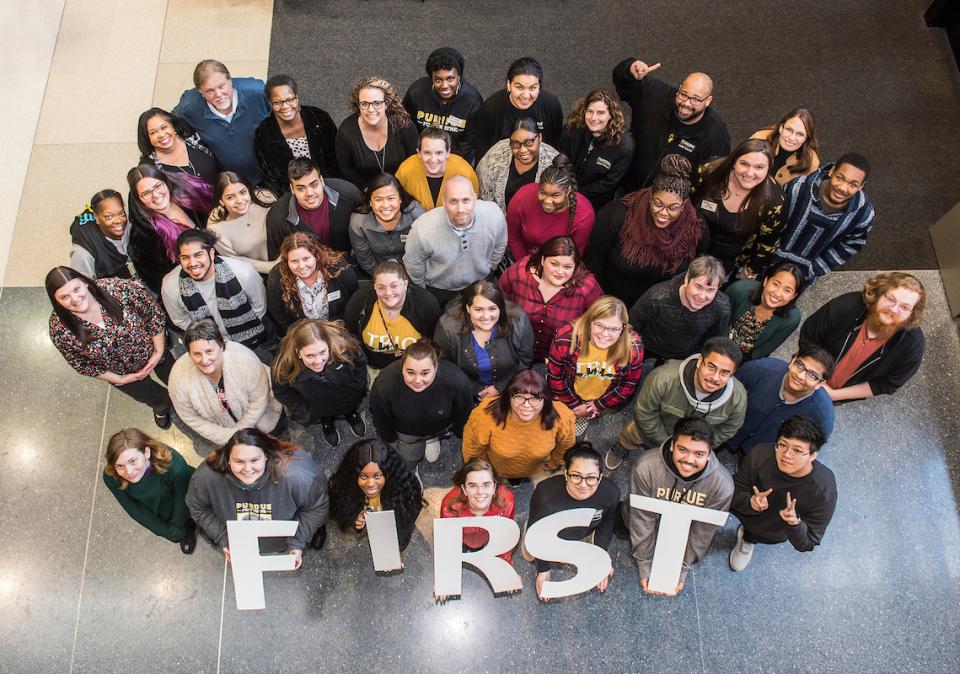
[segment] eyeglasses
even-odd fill
[[[381,110],[386,104],[385,100],[378,100],[374,101],[359,101],[358,105],[361,110],[367,110],[371,108],[375,110]]]
[[[793,358],[793,364],[794,366],[800,374],[805,375],[808,380],[813,383],[817,383],[824,380],[824,377],[818,373],[810,369],[798,358]]]
[[[514,150],[518,150],[522,147],[528,149],[533,149],[538,141],[537,137],[523,141],[518,141],[510,140],[509,142],[510,148]]]
[[[567,479],[575,485],[580,485],[584,483],[592,487],[597,485],[601,479],[600,476],[592,475],[585,476],[578,473],[567,473]]]
[[[812,453],[790,448],[784,441],[778,441],[775,446],[775,450],[786,456],[794,456],[798,458],[803,458],[808,456]]]
[[[701,98],[687,93],[682,90],[678,90],[676,96],[679,101],[684,102],[688,101],[696,105],[702,105],[706,100],[706,98]]]
[[[781,135],[787,137],[795,137],[802,140],[806,138],[807,134],[804,130],[800,130],[794,129],[791,127],[785,125],[781,127]]]
[[[624,329],[623,325],[617,326],[608,326],[595,320],[591,325],[598,332],[611,335],[619,335]]]
[[[703,367],[708,371],[713,374],[717,374],[721,377],[726,378],[730,377],[734,373],[730,370],[725,369],[721,369],[714,363],[709,361],[703,360]]]
[[[882,298],[890,305],[889,310],[899,313],[903,313],[907,314],[911,313],[914,307],[911,305],[898,302],[895,296],[888,292],[883,294]]]
[[[516,404],[533,408],[543,403],[543,397],[538,395],[513,394],[510,399]]]
[[[299,97],[295,95],[285,99],[271,101],[271,105],[273,109],[281,110],[284,106],[288,106],[292,107],[294,103]]]
[[[464,485],[464,489],[469,492],[486,492],[491,490],[495,487],[495,483],[487,481],[489,482],[477,483],[468,483]]]
[[[376,293],[384,293],[388,291],[395,291],[403,287],[403,283],[393,283],[389,285],[378,284],[373,286]]]
[[[139,193],[139,197],[142,199],[147,199],[153,195],[159,195],[166,186],[163,182],[157,182],[153,187],[144,191]]]
[[[665,210],[669,213],[673,215],[679,214],[683,207],[683,203],[675,204],[668,206],[660,201],[659,199],[653,198],[650,201],[650,205],[654,210],[661,211]]]

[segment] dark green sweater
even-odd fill
[[[171,450],[172,456],[167,472],[161,475],[155,471],[135,484],[127,484],[126,489],[121,489],[121,479],[104,474],[103,481],[126,512],[137,522],[155,534],[174,542],[180,541],[184,535],[184,526],[190,515],[184,501],[190,479],[194,471],[175,450]]]

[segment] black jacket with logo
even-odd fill
[[[615,198],[617,191],[631,167],[635,147],[632,134],[625,131],[620,143],[612,146],[602,147],[596,143],[591,149],[592,135],[586,127],[580,126],[573,130],[565,129],[561,142],[561,150],[571,161],[575,169],[578,191],[584,194],[590,201],[596,212]]]
[[[667,154],[676,153],[687,157],[694,168],[713,157],[730,154],[730,139],[726,126],[712,107],[707,107],[701,119],[696,124],[683,124],[676,118],[675,105],[676,88],[650,75],[637,81],[630,72],[630,66],[637,58],[631,57],[618,64],[613,71],[613,82],[621,99],[630,104],[632,111],[631,129],[636,146],[632,166],[623,184],[628,192],[649,185],[662,157]]]

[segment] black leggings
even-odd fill
[[[155,413],[162,414],[170,409],[171,403],[167,390],[165,386],[175,359],[169,350],[165,350],[163,357],[154,368],[152,375],[147,377],[142,380],[114,387],[135,400],[151,407]],[[151,377],[155,376],[164,384],[163,386]]]

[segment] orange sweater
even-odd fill
[[[497,424],[487,408],[499,399],[495,397],[484,401],[472,412],[464,429],[462,445],[464,463],[475,457],[487,459],[502,478],[519,478],[533,476],[543,465],[552,470],[562,464],[565,452],[576,442],[575,417],[571,410],[561,403],[554,401],[553,405],[559,416],[552,429],[546,430],[542,427],[539,416],[530,422],[519,421],[509,413],[505,427]]]

